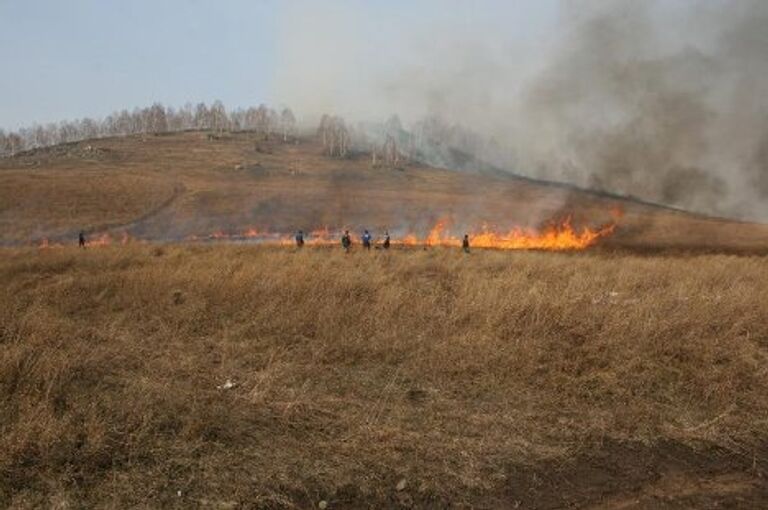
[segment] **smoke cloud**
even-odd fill
[[[356,2],[291,2],[283,10],[279,46],[281,53],[273,89],[274,99],[291,105],[311,123],[323,113],[336,113],[352,121],[382,121],[397,113],[407,129],[428,118],[472,132],[472,150],[482,159],[517,174],[565,182],[707,213],[768,221],[768,29],[768,3],[759,0],[657,1],[614,0],[552,3],[542,2],[419,3],[395,8]]]

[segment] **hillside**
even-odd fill
[[[502,231],[516,227],[537,229],[570,217],[575,228],[596,227],[618,221],[614,234],[599,241],[606,248],[657,250],[764,251],[768,243],[768,227],[702,217],[673,210],[489,172],[459,172],[410,164],[399,170],[372,167],[367,155],[341,160],[324,157],[319,143],[311,139],[266,141],[250,133],[235,133],[212,137],[203,131],[176,134],[103,139],[36,150],[0,161],[0,244],[23,245],[48,240],[73,242],[78,231],[85,230],[91,237],[102,233],[151,240],[178,240],[192,237],[205,238],[215,233],[233,235],[252,230],[288,233],[303,230],[351,228],[355,232],[367,227],[378,234],[388,228],[395,236],[410,233],[425,235],[439,221],[445,221],[457,236],[487,224]]]

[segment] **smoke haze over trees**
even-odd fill
[[[478,157],[516,173],[619,193],[712,214],[768,220],[768,29],[768,3],[761,1],[687,0],[678,2],[617,0],[599,1],[561,2],[556,23],[523,35],[526,13],[522,2],[509,2],[508,7],[484,10],[473,5],[449,2],[437,5],[430,16],[395,18],[374,7],[342,2],[299,2],[285,8],[280,63],[273,94],[308,115],[334,111],[349,121],[383,119],[396,112],[408,131],[475,153]],[[322,58],[332,48],[336,59]]]

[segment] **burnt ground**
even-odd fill
[[[552,463],[534,467],[514,466],[510,468],[509,489],[505,497],[513,506],[519,502],[521,508],[553,509],[564,508],[623,509],[751,508],[764,508],[768,499],[768,448],[764,447],[759,451],[739,453],[705,445],[695,448],[677,443],[667,442],[651,446],[638,443],[618,443],[613,441],[598,445],[564,464]]]
[[[331,508],[445,508],[468,505],[474,508],[550,510],[570,509],[615,510],[745,509],[765,509],[768,502],[768,448],[747,452],[734,452],[715,446],[699,445],[695,447],[667,441],[656,445],[610,441],[598,444],[566,461],[549,461],[534,465],[512,464],[508,466],[504,490],[495,494],[481,493],[460,495],[455,502],[408,485],[407,480],[394,478],[390,481],[393,489],[388,499],[372,500],[370,494],[361,495],[355,486],[344,487],[324,499]],[[317,504],[317,498],[305,497],[315,492],[311,490],[303,494],[294,494],[295,500],[309,508]],[[237,505],[249,506],[247,501],[237,501]]]

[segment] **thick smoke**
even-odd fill
[[[488,12],[463,20],[469,12],[460,4],[450,4],[423,23],[400,21],[396,29],[385,29],[393,20],[374,9],[339,2],[330,11],[327,3],[295,3],[286,10],[280,75],[274,84],[275,96],[303,112],[334,112],[356,120],[381,120],[398,112],[407,128],[420,125],[425,117],[474,132],[472,148],[478,156],[510,171],[537,178],[558,180],[712,214],[768,220],[768,73],[768,3],[759,0],[727,1],[642,2],[618,0],[614,1],[562,3],[555,20],[521,37],[509,36],[504,19],[528,14],[488,3],[472,9]]]

